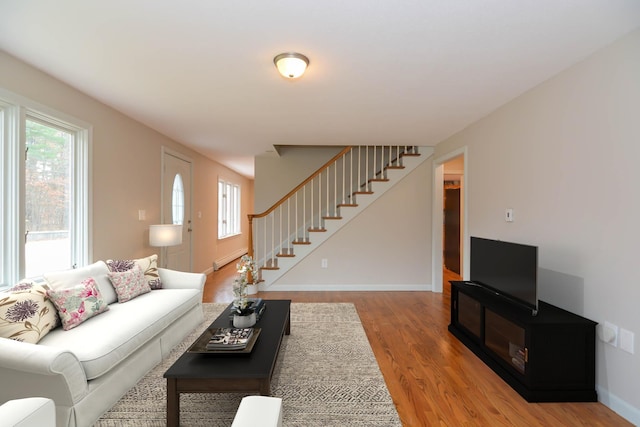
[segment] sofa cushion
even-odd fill
[[[69,331],[52,330],[39,344],[70,350],[81,362],[88,380],[100,377],[138,349],[163,331],[188,311],[198,307],[202,298],[199,290],[191,289],[162,289],[144,294],[124,304],[118,303],[111,304],[108,311],[94,318],[89,322]]]
[[[157,255],[155,254],[148,257],[139,259],[129,260],[107,260],[106,263],[111,272],[122,272],[130,270],[135,266],[140,267],[143,272],[148,284],[151,289],[158,289],[162,288],[162,283],[158,272],[157,261]]]
[[[141,268],[136,264],[132,269],[121,272],[110,272],[108,276],[114,286],[118,299],[118,303],[124,303],[138,296],[151,291],[151,289],[142,272]]]
[[[46,297],[47,287],[29,282],[22,282],[4,293],[0,293],[0,337],[36,344],[52,329],[58,324],[58,315],[53,303]]]
[[[76,327],[87,320],[110,309],[105,302],[93,278],[84,279],[79,285],[73,287],[56,290],[48,289],[47,294],[56,307],[62,323],[63,329],[66,331]]]
[[[87,278],[92,277],[97,284],[101,294],[106,303],[110,304],[117,301],[117,295],[107,275],[109,271],[106,264],[101,260],[87,266],[74,269],[46,273],[43,275],[51,289],[55,290],[72,287],[77,285]]]

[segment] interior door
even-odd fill
[[[444,262],[446,268],[460,275],[460,188],[447,188],[444,193],[444,255]]]
[[[168,224],[182,224],[182,244],[169,247],[164,250],[166,258],[163,262],[168,268],[180,271],[192,271],[192,238],[191,191],[192,164],[190,160],[164,150],[163,155],[162,194],[162,222]]]

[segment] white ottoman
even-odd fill
[[[273,397],[261,396],[248,396],[243,398],[234,419],[231,427],[253,427],[257,426],[264,427],[282,427],[282,399]]]
[[[0,427],[56,427],[55,406],[53,400],[47,398],[37,397],[12,400],[8,401],[0,407]]]

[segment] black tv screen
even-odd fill
[[[522,304],[536,312],[538,307],[537,290],[538,248],[534,246],[475,237],[471,237],[470,256],[470,280],[475,284],[485,287],[506,298]]]

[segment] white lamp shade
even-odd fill
[[[274,58],[274,62],[281,75],[290,79],[294,79],[303,75],[307,67],[309,62],[308,58],[301,54],[295,53],[285,53],[278,55]]]
[[[150,225],[149,234],[149,242],[151,246],[158,247],[174,246],[182,243],[182,225],[168,224],[163,224],[159,225]]]

